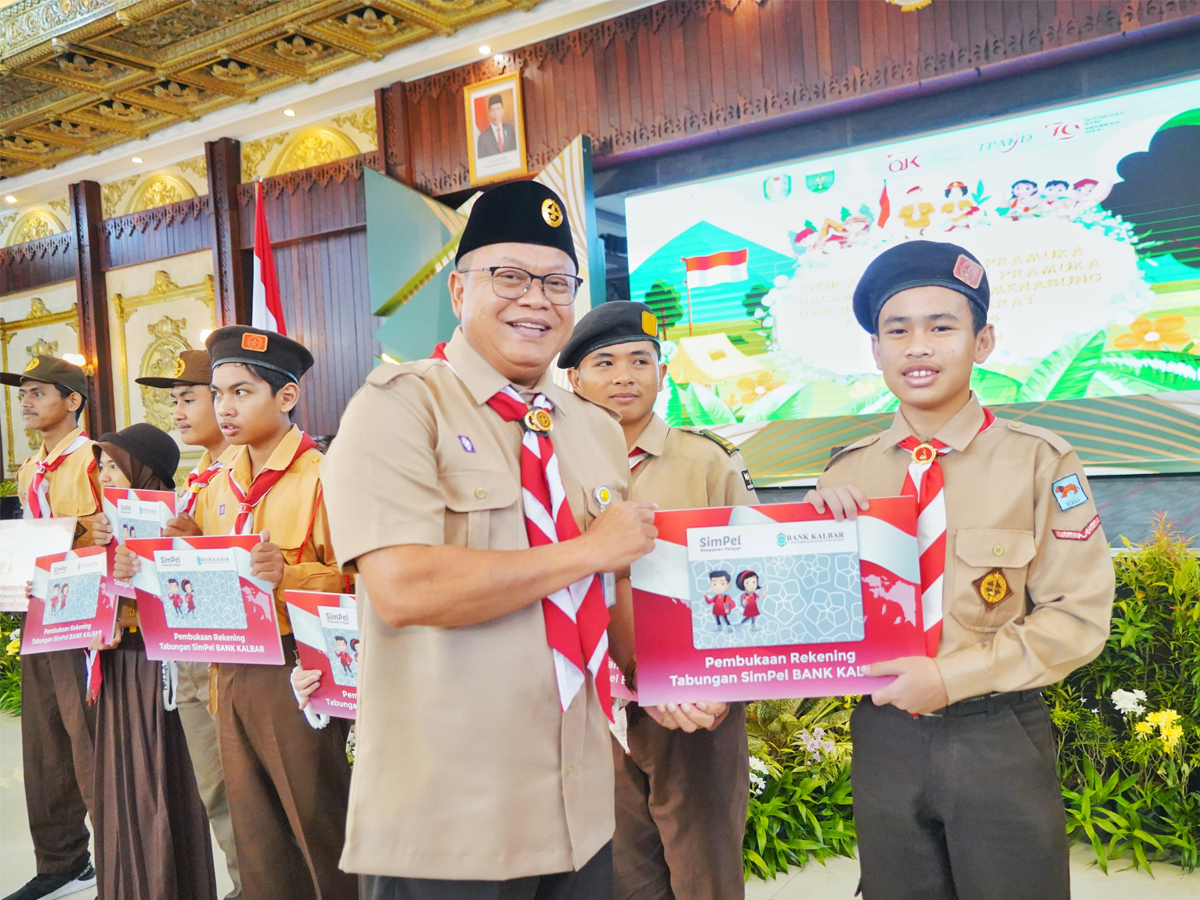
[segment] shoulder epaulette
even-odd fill
[[[724,437],[713,432],[705,429],[694,427],[682,427],[681,430],[704,437],[716,444],[724,450],[726,454],[731,456],[740,452],[739,447]]]
[[[1024,434],[1041,439],[1052,446],[1061,456],[1074,450],[1072,445],[1065,439],[1056,433],[1040,426],[1030,425],[1020,421],[1002,420],[1010,431],[1020,434]]]
[[[869,435],[849,445],[839,448],[834,448],[826,465],[826,469],[835,462],[851,452],[870,446],[879,440],[882,436],[883,432],[873,434]]]
[[[424,375],[430,368],[444,364],[440,360],[428,359],[424,359],[401,363],[384,363],[374,368],[367,376],[365,380],[368,385],[383,386],[388,384],[399,376],[407,374]]]

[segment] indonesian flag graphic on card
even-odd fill
[[[707,256],[687,257],[683,258],[686,270],[686,283],[689,288],[705,287],[725,283],[744,281],[748,279],[748,247],[738,250],[721,252]]]
[[[232,535],[128,540],[126,546],[138,556],[142,568],[129,580],[134,588],[147,657],[154,660],[255,664],[280,664],[284,662],[275,601],[271,585],[251,574],[251,551],[261,540],[260,535]]]
[[[871,693],[894,679],[863,675],[864,664],[924,653],[915,503],[911,497],[877,499],[853,522],[835,522],[828,512],[820,516],[809,503],[658,512],[654,520],[659,533],[654,551],[632,565],[637,668],[637,698],[642,705],[708,699],[730,701]]]
[[[256,184],[256,195],[253,262],[252,326],[286,336],[286,331],[266,216],[262,183],[261,178]]]

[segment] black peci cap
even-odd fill
[[[208,385],[213,380],[207,350],[184,350],[176,358],[170,377],[145,377],[134,379],[137,384],[158,388],[170,389],[180,384],[189,385]]]
[[[977,258],[963,247],[952,243],[921,240],[910,240],[887,249],[871,262],[857,284],[853,297],[853,310],[858,323],[871,334],[876,333],[879,314],[885,303],[897,293],[911,288],[933,285],[952,289],[964,295],[973,309],[980,310],[985,318],[990,304],[990,291],[985,270]]]
[[[252,365],[278,372],[296,383],[314,365],[314,359],[310,351],[300,343],[274,332],[239,325],[219,328],[205,340],[213,371],[225,362]]]
[[[557,193],[550,188],[535,181],[520,181],[501,185],[485,192],[475,203],[461,237],[455,260],[456,264],[466,254],[481,247],[499,243],[526,243],[557,248],[567,253],[578,269],[573,237],[565,205]]]
[[[32,358],[22,373],[0,373],[0,383],[19,387],[23,380],[31,380],[59,385],[72,392],[79,393],[86,402],[88,395],[87,380],[83,368],[52,356],[41,355]]]
[[[104,444],[113,444],[150,469],[163,481],[169,484],[173,482],[175,472],[179,464],[180,450],[176,442],[165,432],[147,423],[137,423],[115,433],[107,433],[101,436],[93,447],[93,453],[98,461]]]
[[[660,347],[657,318],[648,305],[635,301],[616,300],[603,303],[590,311],[576,323],[571,337],[559,356],[558,367],[564,369],[577,368],[584,358],[594,351],[604,347],[622,343],[648,341],[653,343],[657,351]]]

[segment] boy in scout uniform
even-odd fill
[[[613,845],[615,900],[741,900],[745,893],[742,852],[748,801],[748,746],[743,703],[706,702],[644,708],[633,704],[626,707],[628,752],[613,738],[616,791],[616,827]],[[559,358],[576,393],[620,413],[630,469],[629,498],[656,504],[659,509],[686,509],[754,504],[758,501],[743,462],[734,445],[709,432],[669,427],[652,409],[667,372],[660,355],[656,316],[644,303],[620,301],[601,304],[582,318]],[[622,589],[610,629],[614,657],[631,686],[636,684],[631,593]]]
[[[323,470],[335,549],[346,570],[357,572],[361,644],[356,753],[342,867],[362,874],[361,894],[372,900],[518,898],[612,900],[613,781],[609,729],[605,571],[626,582],[629,564],[652,549],[654,532],[650,505],[621,502],[629,479],[624,443],[614,414],[556,386],[547,369],[570,335],[578,278],[572,233],[561,198],[535,181],[492,188],[476,202],[463,232],[449,283],[453,309],[462,324],[432,359],[377,367],[348,405]]]
[[[301,344],[277,334],[243,326],[230,326],[214,331],[207,340],[216,415],[223,435],[236,449],[198,497],[192,527],[181,517],[172,520],[178,530],[215,535],[262,534],[263,540],[250,555],[254,574],[272,584],[286,662],[280,666],[223,664],[218,667],[217,713],[220,750],[243,890],[247,900],[341,900],[358,897],[355,879],[336,868],[343,841],[349,768],[345,753],[345,719],[321,731],[311,729],[293,704],[289,674],[296,652],[283,594],[286,589],[338,592],[345,588],[330,542],[318,468],[321,457],[312,439],[291,423],[290,416],[300,398],[299,380],[314,362],[311,353]]]
[[[26,713],[22,718],[22,749],[26,803],[38,875],[5,900],[29,900],[75,892],[95,885],[96,876],[89,855],[89,834],[83,818],[92,808],[95,718],[86,698],[84,650],[68,650],[21,656],[21,689]],[[42,435],[42,447],[22,464],[18,473],[18,492],[26,518],[77,517],[74,548],[92,545],[91,524],[100,507],[98,474],[90,440],[78,423],[87,399],[87,382],[82,368],[50,356],[36,356],[22,373],[0,373],[0,383],[16,387],[24,426]]]
[[[170,521],[164,534],[177,537],[194,532],[191,522],[199,494],[223,467],[222,457],[230,447],[218,424],[210,386],[212,375],[207,350],[186,350],[181,352],[169,377],[149,377],[134,379],[138,384],[169,390],[174,409],[173,421],[184,445],[202,447],[202,454],[177,502],[178,522]],[[217,841],[223,851],[233,888],[225,900],[241,900],[242,893],[228,799],[220,760],[216,720],[209,707],[209,663],[178,662],[178,682],[175,699],[183,726],[198,787]]]
[[[876,363],[900,404],[892,427],[837,452],[807,500],[841,520],[869,507],[868,497],[907,495],[917,498],[922,600],[928,654],[872,664],[869,674],[898,676],[856,707],[851,720],[854,755],[852,775],[864,897],[868,900],[1010,897],[1068,900],[1068,851],[1050,722],[1040,690],[1098,656],[1108,635],[1115,580],[1110,555],[1082,465],[1069,443],[1050,431],[995,417],[969,390],[973,366],[985,362],[995,346],[995,331],[986,321],[990,293],[984,268],[969,252],[953,244],[911,240],[883,252],[866,270],[854,293],[854,315],[871,337]]]

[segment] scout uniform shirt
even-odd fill
[[[302,436],[300,429],[294,425],[273,452],[261,471],[286,469],[285,473],[257,504],[252,514],[254,533],[270,530],[270,542],[280,547],[286,564],[282,581],[274,594],[280,634],[292,633],[284,599],[285,589],[335,593],[344,590],[345,582],[338,569],[329,536],[329,525],[323,501],[319,467],[322,456],[316,449],[309,449],[288,466],[297,450]],[[248,493],[251,482],[251,464],[248,447],[242,446],[232,456],[227,452],[221,456],[228,463],[199,495],[195,510],[195,520],[205,535],[228,535],[233,534],[240,504],[229,483],[231,477]]]
[[[73,549],[92,545],[92,523],[101,510],[98,469],[92,448],[96,442],[88,440],[67,456],[53,472],[48,472],[45,477],[48,482],[50,507],[54,517],[77,516]],[[78,427],[67,434],[48,454],[44,443],[37,452],[25,460],[18,470],[18,491],[23,510],[30,511],[28,493],[39,462],[53,463],[84,431]]]
[[[953,449],[939,458],[944,472],[946,507],[946,560],[943,581],[943,622],[937,660],[950,703],[990,693],[1026,690],[1052,684],[1099,655],[1108,636],[1115,579],[1109,550],[1080,460],[1066,440],[1047,430],[999,418],[981,434],[985,414],[975,395],[934,437]],[[847,447],[832,459],[818,483],[820,489],[854,484],[869,497],[899,496],[912,455],[896,445],[915,433],[899,411],[890,429]],[[985,603],[981,590],[984,578],[999,569],[1009,592],[997,602]]]
[[[590,676],[567,710],[562,710],[540,601],[494,620],[469,627],[390,627],[374,612],[361,577],[357,583],[361,647],[356,748],[342,869],[363,874],[436,879],[500,880],[578,870],[612,838],[614,827],[612,759],[607,719]],[[523,430],[520,422],[506,422],[485,402],[509,383],[467,344],[460,327],[444,350],[446,359],[378,366],[349,404],[323,470],[336,551],[349,569],[362,554],[397,545],[452,545],[471,549],[520,550],[528,548],[519,466]],[[601,511],[595,490],[603,485],[619,498],[627,491],[628,464],[623,436],[612,413],[556,386],[547,372],[534,388],[553,403],[551,436],[570,509],[582,533]]]
[[[733,445],[715,436],[668,426],[656,413],[638,438],[630,457],[639,452],[649,454],[631,470],[630,499],[656,503],[661,510],[685,509],[758,504],[752,482],[743,461]]]

